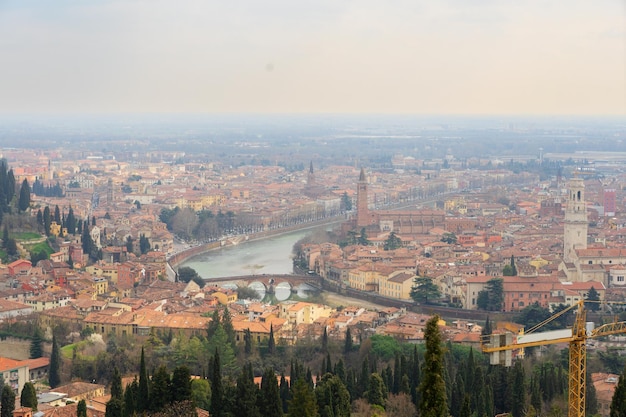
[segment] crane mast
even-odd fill
[[[568,343],[569,347],[568,415],[568,417],[585,417],[586,387],[586,339],[600,337],[609,335],[626,333],[626,322],[614,322],[602,325],[590,331],[586,329],[586,312],[584,301],[579,302],[561,311],[530,329],[527,334],[519,335],[514,342],[511,333],[490,335],[483,339],[482,348],[483,352],[490,354],[490,363],[510,366],[512,361],[512,350],[562,343]],[[552,331],[532,333],[536,330],[571,310],[577,307],[575,320],[572,328]]]

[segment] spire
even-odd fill
[[[365,174],[363,167],[362,166],[359,177],[359,182],[363,182],[366,181]]]

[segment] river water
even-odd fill
[[[206,279],[248,275],[273,274],[293,274],[293,247],[295,243],[313,232],[309,229],[284,234],[260,240],[245,242],[200,254],[184,261],[179,265],[193,268],[202,278]]]

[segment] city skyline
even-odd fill
[[[622,115],[626,113],[626,4],[612,0],[599,1],[497,2],[491,0],[430,2],[321,2],[297,4],[280,0],[265,2],[128,2],[116,1],[81,3],[66,0],[52,3],[11,0],[0,2],[0,49],[4,63],[0,68],[0,113],[145,113],[376,113],[435,114]]]

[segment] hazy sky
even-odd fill
[[[35,0],[0,0],[0,112],[294,112],[487,114],[626,114],[626,0],[284,0]]]

